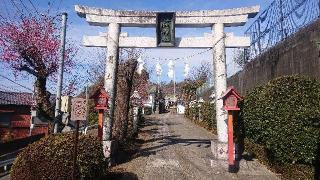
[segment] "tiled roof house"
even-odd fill
[[[32,93],[20,92],[10,92],[0,91],[0,133],[1,141],[7,141],[15,139],[24,138],[32,134],[47,133],[48,129],[47,125],[41,125],[41,127],[36,127],[30,132],[31,120],[31,106],[33,103],[33,97]]]

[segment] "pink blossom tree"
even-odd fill
[[[17,76],[23,71],[28,73],[36,78],[35,85],[37,107],[40,112],[47,117],[52,117],[54,109],[50,103],[49,99],[50,95],[46,88],[48,78],[53,78],[56,74],[59,64],[60,50],[59,52],[60,39],[59,30],[55,18],[48,16],[42,16],[40,17],[32,16],[30,17],[24,17],[20,22],[4,22],[0,24],[0,60],[4,62],[15,71],[13,73]],[[67,45],[65,56],[65,66],[67,69],[73,66],[72,60],[75,50],[69,45]]]

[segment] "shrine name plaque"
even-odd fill
[[[175,45],[175,13],[171,12],[158,12],[156,18],[156,24],[157,42],[157,46],[160,47],[174,47]]]
[[[82,98],[72,98],[71,103],[71,120],[74,121],[85,121],[86,119],[86,99]]]

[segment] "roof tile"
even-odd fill
[[[0,91],[0,105],[32,105],[32,93],[22,92],[10,92]]]

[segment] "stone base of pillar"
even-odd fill
[[[106,159],[107,158],[108,160],[108,166],[111,166],[115,164],[115,160],[114,155],[115,155],[118,148],[118,144],[117,141],[111,140],[112,141],[108,140],[107,141],[103,141],[102,143],[104,148],[102,148],[106,151],[103,152]]]
[[[227,172],[232,173],[236,173],[240,170],[239,167],[240,166],[239,161],[236,161],[236,164],[232,166],[229,166],[228,161],[226,160],[217,159],[211,158],[210,161],[211,168],[215,170],[220,170],[219,174],[220,173]]]
[[[210,164],[213,169],[220,169],[225,172],[227,172],[229,167],[228,162],[227,160],[224,160],[212,158],[210,160]]]
[[[228,143],[226,142],[221,142],[215,139],[216,140],[211,140],[211,150],[213,154],[213,157],[216,159],[224,160],[228,160]],[[240,160],[242,157],[242,153],[240,149],[238,144],[234,143],[234,152],[235,160]]]
[[[213,154],[214,159],[223,160],[228,160],[228,143],[224,142],[221,142],[217,140],[211,140],[211,150]]]
[[[217,140],[211,140],[211,150],[213,154],[213,158],[210,159],[212,169],[213,168],[219,168],[226,172],[234,173],[238,172],[239,168],[239,162],[236,158],[235,165],[229,166],[228,159],[228,143],[224,142],[221,142]],[[237,155],[235,152],[235,156],[237,157]]]

